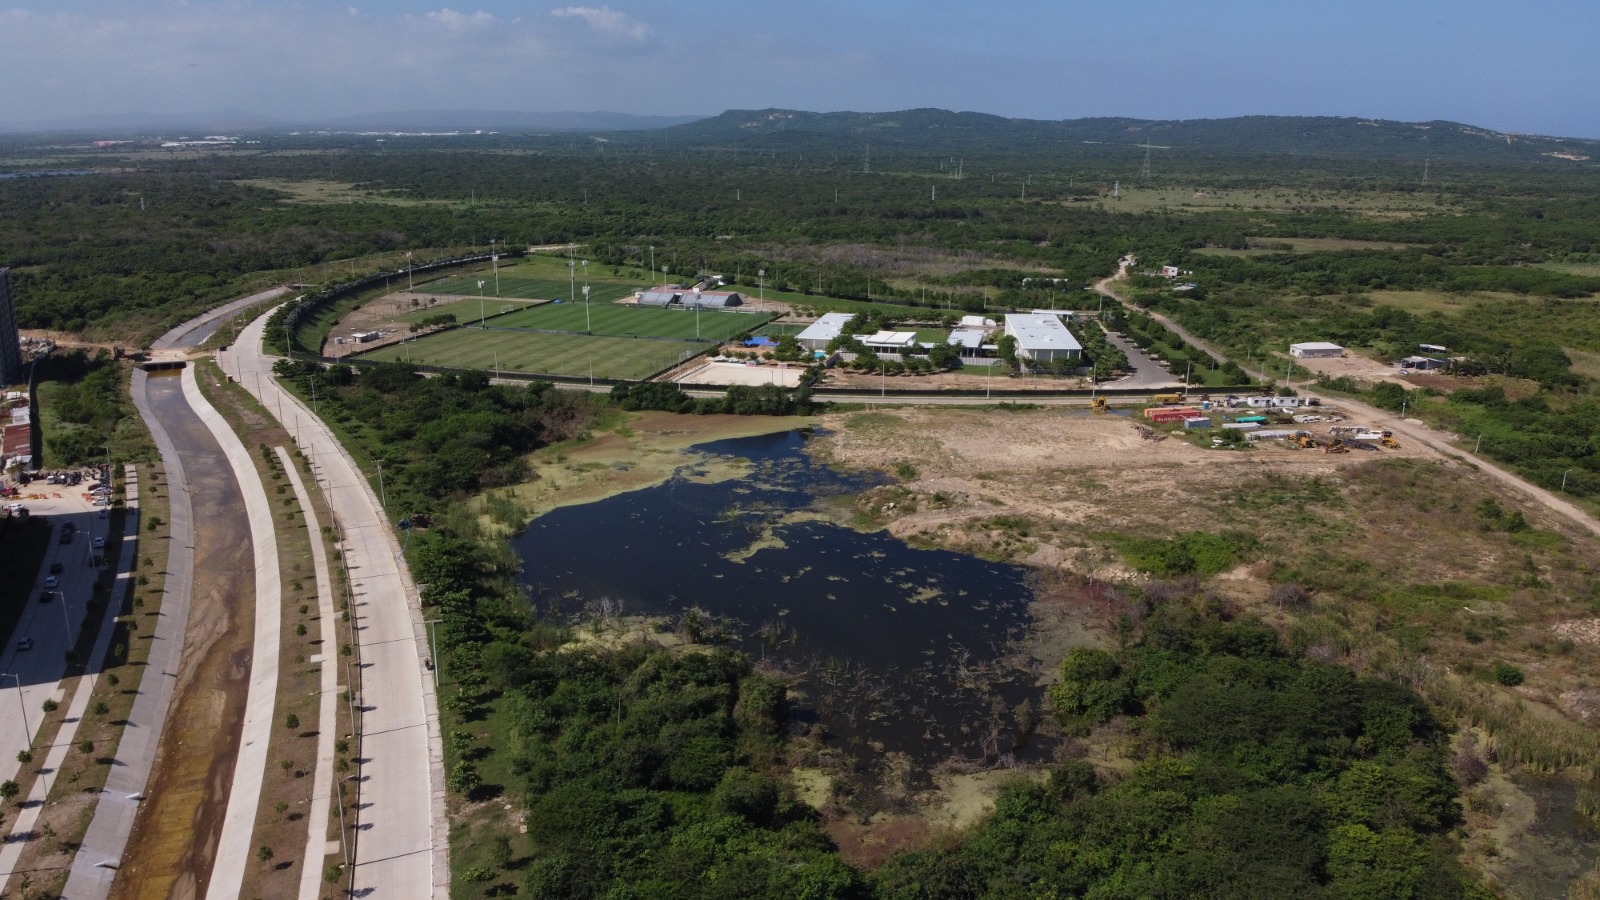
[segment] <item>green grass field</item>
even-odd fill
[[[590,373],[600,378],[641,380],[678,362],[686,354],[701,350],[707,345],[623,337],[545,334],[516,330],[501,331],[459,328],[373,351],[362,356],[366,359],[409,362],[436,366],[537,373],[582,377]]]
[[[505,328],[582,332],[589,331],[596,335],[682,338],[710,341],[722,341],[761,326],[775,316],[769,313],[746,313],[711,311],[700,312],[596,303],[586,304],[547,304],[523,309],[491,318],[488,322],[490,329]]]

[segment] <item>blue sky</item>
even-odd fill
[[[985,3],[944,0],[627,0],[552,2],[375,0],[275,2],[236,0],[0,0],[0,124],[119,112],[185,113],[234,108],[287,119],[434,108],[689,114],[762,107],[878,111],[927,106],[1045,119],[1103,115],[1195,119],[1249,114],[1342,115],[1412,120],[1449,119],[1510,131],[1600,138],[1600,1],[1397,0],[1320,3],[1243,0],[995,0]]]

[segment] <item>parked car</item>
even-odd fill
[[[17,644],[17,649],[20,651],[24,651],[31,650],[34,644],[33,638],[29,637],[22,637]]]
[[[105,547],[105,537],[97,535],[92,538],[92,546],[97,549]]]
[[[49,568],[49,574],[54,575],[58,575],[62,573],[63,569],[63,564],[57,560],[56,562],[52,562]]]
[[[59,587],[59,578],[55,575],[48,575],[45,581],[45,587],[52,590]]]

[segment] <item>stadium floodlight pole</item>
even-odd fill
[[[33,733],[27,722],[26,711],[26,704],[20,682],[20,675],[12,673],[0,673],[0,677],[11,677],[15,679],[19,706],[21,713],[24,729],[27,736],[28,748],[31,752],[33,748]]]
[[[498,253],[492,253],[491,258],[494,276],[494,280],[496,288],[497,297],[500,297],[500,288],[498,278],[498,268],[497,264],[498,258]],[[495,243],[492,240],[491,244]]]
[[[408,292],[414,291],[412,251],[407,251],[406,255],[407,259],[408,288]]]
[[[575,302],[576,294],[575,280],[576,264],[572,259],[569,259],[569,302]]]
[[[582,289],[585,301],[586,333],[592,334],[592,326],[590,318],[590,307],[589,303],[590,287],[586,284]]]
[[[765,270],[761,268],[758,272],[760,299],[764,305],[764,280]]]
[[[651,244],[649,248],[650,254],[650,258],[651,278],[654,279],[655,268],[654,253],[654,248]]]
[[[485,327],[486,316],[485,311],[483,290],[485,285],[485,281],[480,279],[477,282],[480,292],[480,328]]]

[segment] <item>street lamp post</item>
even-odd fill
[[[383,470],[381,460],[377,462],[377,471],[380,484],[380,502],[386,509],[386,493],[384,487]]]
[[[484,291],[485,280],[481,280],[476,281],[480,291],[480,328],[485,327],[486,316],[485,312]]]
[[[26,706],[23,693],[20,682],[20,675],[12,673],[0,673],[0,677],[4,677],[8,676],[15,679],[19,706],[26,735],[29,750],[33,750],[33,745],[32,740],[33,736],[31,728],[28,726],[26,714]]]
[[[1564,471],[1560,490],[1565,494],[1568,476],[1570,473],[1570,469]]]

